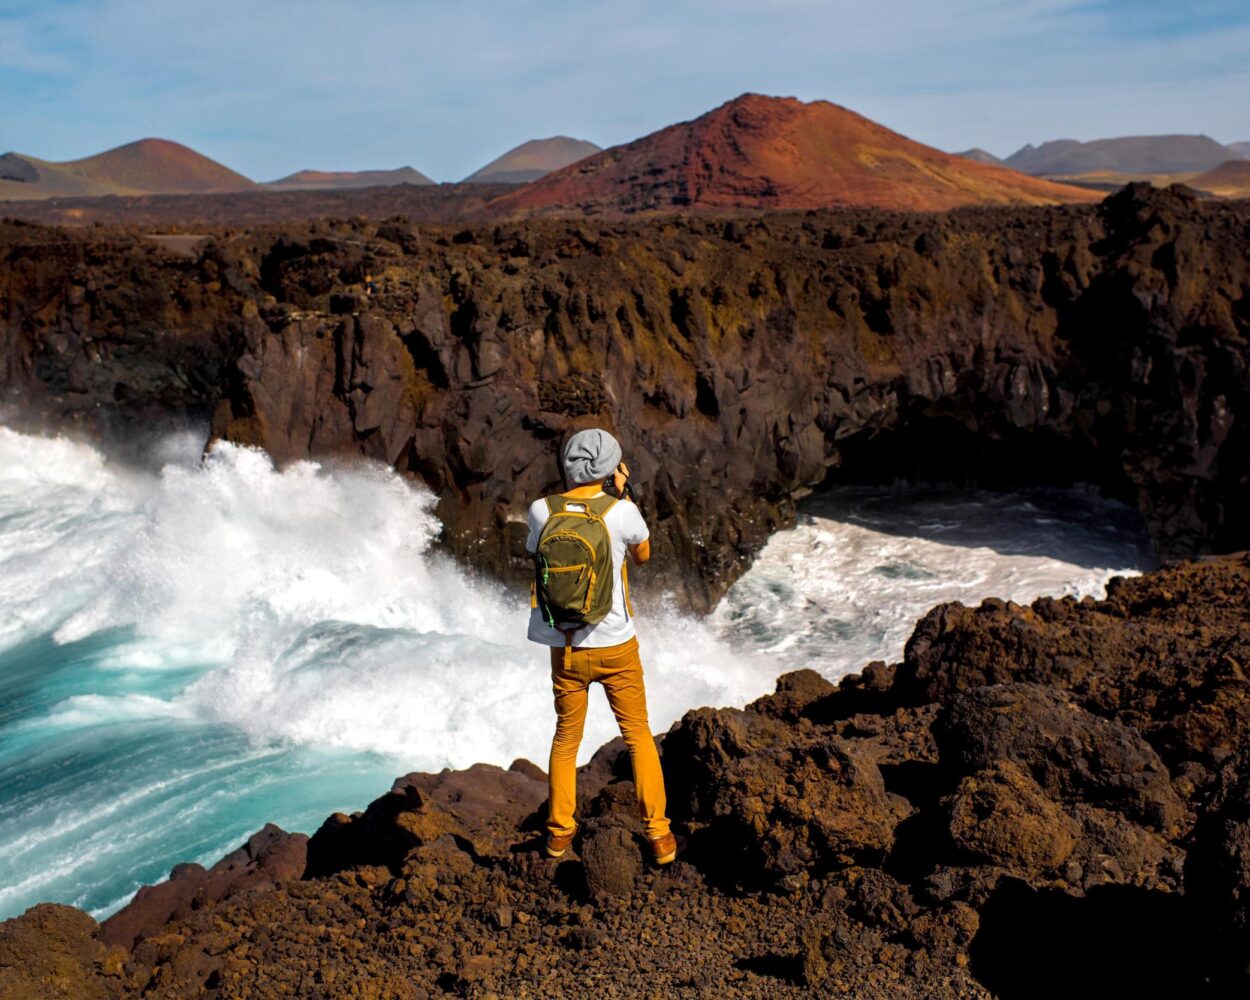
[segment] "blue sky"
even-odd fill
[[[952,151],[978,145],[1004,156],[1028,141],[1170,132],[1205,133],[1223,142],[1250,141],[1250,0],[859,0],[721,0],[614,0],[594,3],[569,0],[209,0],[0,0],[0,147],[56,160],[83,156],[148,135],[179,140],[261,181],[302,168],[351,169],[412,165],[441,181],[458,179],[522,140],[562,133],[610,145],[697,115],[745,91],[834,100],[921,141]]]

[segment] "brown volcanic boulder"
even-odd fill
[[[1042,790],[1026,770],[1008,760],[995,766],[965,777],[949,800],[951,840],[958,849],[985,863],[1000,865],[1017,871],[1038,874],[1058,868],[1073,852],[1081,832],[1080,824]]]
[[[667,735],[664,746],[667,775],[671,775],[673,809],[687,808],[692,821],[705,825],[705,840],[728,854],[725,864],[741,864],[740,874],[748,878],[778,879],[808,869],[819,870],[883,856],[893,843],[894,829],[907,812],[904,801],[887,793],[881,773],[870,754],[856,744],[810,726],[791,726],[751,711],[699,709],[689,713]]]
[[[789,722],[795,722],[816,702],[832,693],[835,689],[834,685],[812,669],[802,669],[784,674],[777,679],[774,693],[759,698],[749,706],[750,710]]]
[[[998,768],[1004,760],[1016,765],[1032,778],[1043,795],[1061,802],[1082,802],[1117,811],[1170,837],[1179,837],[1189,826],[1189,817],[1159,756],[1139,734],[1120,723],[1094,716],[1073,704],[1057,689],[1027,684],[1007,684],[983,687],[957,694],[939,715],[934,728],[942,763],[966,773]]]
[[[587,891],[591,899],[601,903],[612,897],[624,897],[634,891],[643,871],[643,856],[639,837],[628,824],[612,818],[587,820],[582,835],[581,853]]]
[[[289,834],[273,824],[267,824],[238,849],[224,857],[207,870],[197,864],[180,864],[173,868],[167,881],[140,888],[131,902],[103,922],[98,937],[107,944],[117,944],[130,949],[140,940],[158,931],[170,922],[185,918],[192,911],[248,889],[267,888],[300,877],[305,868],[308,837],[303,834]]]
[[[951,843],[964,857],[1002,869],[1037,887],[1060,885],[1076,895],[1107,882],[1173,890],[1179,888],[1183,855],[1178,844],[1192,820],[1158,755],[1136,732],[1114,721],[1099,718],[1070,703],[1061,691],[1037,685],[1005,684],[958,692],[939,712],[933,728],[943,766],[963,776],[954,792],[944,800]]]
[[[410,850],[449,834],[478,856],[503,855],[516,843],[523,821],[532,816],[547,797],[547,785],[525,769],[507,771],[492,765],[476,764],[462,771],[446,770],[437,774],[413,773],[397,780],[388,794],[374,801],[364,812],[348,816],[339,813],[329,817],[309,841],[306,877],[312,878],[364,865],[385,866],[397,872]]]
[[[1188,766],[1199,780],[1225,757],[1250,725],[1250,694],[1245,665],[1250,663],[1250,556],[1243,554],[1200,563],[1169,566],[1149,576],[1112,581],[1105,601],[1042,598],[1025,608],[992,599],[974,610],[953,603],[935,608],[918,623],[894,682],[895,696],[917,701],[947,701],[957,692],[986,685],[1017,681],[1052,686],[1068,691],[1075,702],[1098,715],[1116,719],[1140,732],[1175,771]]]
[[[955,791],[943,801],[949,812],[948,836],[959,857],[991,867],[995,873],[979,879],[990,889],[999,872],[1013,875],[1035,887],[1060,888],[1075,896],[1106,884],[1141,886],[1173,892],[1180,888],[1183,852],[1158,834],[1131,821],[1119,813],[1079,803],[1061,803],[1048,796],[1024,769],[1007,761],[963,778]]]
[[[0,997],[13,1000],[110,1000],[121,995],[121,955],[108,953],[96,936],[97,924],[90,916],[69,906],[47,903],[33,907],[20,916],[0,923]]]

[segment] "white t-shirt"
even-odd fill
[[[620,500],[608,510],[604,518],[611,539],[614,580],[611,610],[600,623],[579,630],[572,635],[573,646],[600,648],[624,643],[636,635],[633,618],[626,605],[622,574],[627,547],[649,539],[649,530],[636,505],[629,500]],[[539,608],[531,608],[528,637],[532,641],[549,646],[565,646],[565,634],[547,624]],[[528,514],[528,535],[526,546],[529,552],[535,552],[542,529],[549,517],[549,509],[544,497],[531,504]]]

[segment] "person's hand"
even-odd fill
[[[613,474],[613,478],[617,496],[620,497],[625,497],[625,485],[628,479],[629,471],[623,460],[617,467]]]

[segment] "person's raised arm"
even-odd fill
[[[644,536],[640,542],[628,544],[627,548],[631,558],[636,565],[640,565],[649,561],[651,555],[649,538]],[[627,496],[626,487],[629,475],[628,466],[622,461],[618,465],[613,474],[616,495],[623,498]],[[647,536],[647,531],[645,523],[635,509],[637,520],[638,535]],[[632,499],[627,501],[632,504]]]

